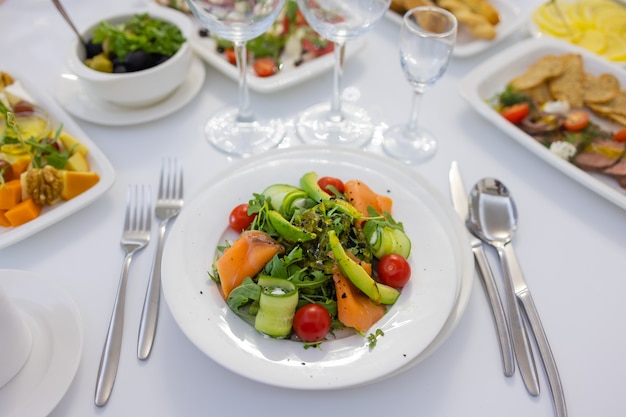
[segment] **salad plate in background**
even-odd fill
[[[466,303],[466,291],[460,311],[457,307],[462,283],[467,289],[467,278],[473,276],[473,265],[466,233],[462,224],[451,208],[421,177],[404,167],[400,167],[384,158],[357,151],[302,146],[283,150],[277,150],[242,161],[209,182],[187,205],[170,232],[163,256],[163,291],[168,306],[183,333],[207,356],[233,372],[266,384],[299,389],[328,389],[361,385],[382,379],[417,363],[441,344],[453,328]],[[401,296],[382,319],[369,330],[368,335],[380,328],[385,334],[378,338],[375,347],[370,348],[368,338],[357,334],[323,342],[320,348],[305,349],[303,344],[297,341],[272,339],[263,336],[229,309],[209,275],[218,245],[223,245],[230,211],[238,204],[248,202],[251,196],[273,183],[286,183],[297,185],[300,177],[309,170],[343,179],[361,179],[375,190],[385,190],[394,202],[393,214],[395,219],[402,222],[412,242],[412,253],[408,259],[414,272],[409,284],[403,288]]]
[[[75,212],[92,203],[103,195],[113,184],[115,177],[115,173],[108,159],[96,145],[63,109],[53,100],[47,97],[38,95],[34,89],[28,87],[28,83],[17,75],[15,80],[19,80],[20,89],[23,93],[16,92],[16,96],[25,97],[19,94],[26,95],[49,114],[53,122],[55,131],[61,123],[63,129],[79,140],[88,148],[87,161],[91,170],[99,175],[99,181],[91,188],[79,195],[67,201],[63,201],[51,206],[45,206],[38,217],[26,223],[16,227],[0,227],[0,249],[20,241],[68,217]]]
[[[509,122],[492,107],[488,101],[503,91],[508,83],[540,58],[549,55],[560,55],[568,53],[578,53],[583,57],[584,70],[595,75],[610,73],[617,77],[623,89],[626,88],[626,71],[621,67],[608,61],[585,49],[554,38],[532,38],[521,42],[492,57],[477,67],[460,82],[460,93],[477,112],[531,152],[569,177],[622,208],[626,209],[626,189],[620,187],[616,180],[606,175],[584,171],[568,161],[558,156],[515,125]],[[619,130],[619,126],[608,121],[598,121],[615,131]]]
[[[259,93],[269,93],[281,90],[306,81],[333,68],[334,64],[334,56],[332,52],[298,64],[290,60],[285,60],[280,70],[272,76],[262,77],[256,75],[250,64],[247,82],[250,89]],[[196,30],[190,40],[191,45],[197,55],[222,73],[235,81],[239,80],[237,67],[228,61],[223,53],[218,52],[215,39],[200,35],[200,31]],[[357,39],[346,44],[345,58],[352,58],[365,44],[364,39]]]
[[[279,46],[279,69],[271,75],[261,76],[255,71],[253,52],[255,47],[248,44],[248,74],[247,81],[250,89],[260,93],[269,93],[281,90],[303,82],[332,69],[335,61],[332,49],[324,48],[313,53],[307,51],[319,42],[314,39],[305,45],[305,41],[300,38],[303,33],[310,30],[313,37],[320,37],[308,25],[299,11],[290,20],[287,16],[286,8],[291,7],[298,9],[294,0],[289,0],[289,3],[266,33],[272,35],[269,49],[264,45],[260,46],[262,50],[273,49],[277,46],[295,42],[299,47]],[[171,7],[189,15],[194,22],[196,27],[189,41],[195,53],[205,61],[222,73],[235,81],[239,81],[239,74],[237,68],[234,64],[234,55],[229,58],[217,42],[200,23],[190,10],[184,1],[155,0],[157,4],[166,7]],[[348,42],[346,46],[345,58],[350,58],[362,48],[364,44],[363,38]],[[295,25],[296,31],[284,29],[289,25]],[[267,67],[263,64],[262,71],[267,71]]]
[[[522,16],[520,8],[510,0],[490,0],[490,3],[498,10],[500,21],[495,27],[496,31],[496,37],[492,40],[486,40],[480,39],[471,34],[468,28],[461,25],[458,27],[457,40],[453,52],[453,56],[460,57],[467,57],[475,55],[489,49],[511,35],[517,32],[523,27],[526,20],[524,16]],[[400,25],[402,25],[403,16],[395,11],[391,10],[386,13],[386,17]]]

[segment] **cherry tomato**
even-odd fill
[[[528,115],[530,108],[528,103],[524,102],[523,103],[519,103],[505,108],[501,110],[501,115],[510,122],[515,124],[519,123]]]
[[[329,186],[331,186],[341,193],[345,191],[344,183],[340,179],[333,177],[326,176],[318,179],[318,185],[325,191],[332,196],[334,193]]]
[[[409,281],[411,274],[411,269],[410,265],[406,259],[400,255],[396,254],[389,254],[382,257],[379,261],[377,268],[378,277],[382,283],[395,288],[402,288]]]
[[[236,65],[236,55],[234,49],[235,48],[228,48],[224,50],[224,54],[229,63],[233,65]]]
[[[585,128],[589,123],[589,114],[584,111],[576,111],[569,113],[566,117],[565,121],[563,122],[563,126],[568,130],[574,132],[579,131]]]
[[[309,38],[305,36],[301,41],[303,50],[307,52],[311,53],[315,56],[319,56],[324,55],[333,51],[334,49],[334,45],[332,42],[324,40],[318,38],[320,43],[320,44],[315,43]]]
[[[252,215],[248,215],[248,211],[249,205],[244,203],[235,207],[231,212],[229,218],[229,224],[231,228],[237,232],[241,232],[249,227],[255,218],[256,217],[256,213]]]
[[[253,66],[255,73],[260,77],[267,77],[273,75],[278,69],[277,63],[273,58],[269,57],[262,57],[254,60]]]
[[[613,139],[618,142],[626,142],[626,128],[623,129],[613,134]]]
[[[297,336],[305,342],[316,342],[322,340],[326,336],[330,329],[331,325],[331,317],[327,310],[322,305],[312,303],[303,306],[296,311],[293,321],[293,329]]]

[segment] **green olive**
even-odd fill
[[[107,58],[104,54],[98,54],[92,58],[85,61],[85,64],[91,68],[97,71],[110,73],[113,72],[113,65],[112,61]]]

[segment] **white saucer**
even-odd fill
[[[63,397],[73,380],[81,358],[83,345],[83,337],[82,322],[78,308],[67,292],[49,281],[32,272],[13,270],[0,270],[0,282],[9,297],[15,301],[17,307],[24,316],[32,334],[32,349],[29,358],[19,373],[0,390],[0,417],[45,417],[52,411]]]
[[[117,106],[107,102],[88,96],[76,76],[68,70],[63,72],[57,85],[56,96],[57,101],[72,115],[86,121],[107,126],[125,126],[143,123],[161,118],[178,110],[188,103],[198,93],[204,82],[205,76],[205,65],[199,58],[193,57],[190,72],[183,83],[171,96],[155,105],[143,108],[131,109]]]

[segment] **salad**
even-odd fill
[[[219,247],[211,275],[231,310],[261,333],[274,338],[286,338],[314,345],[336,337],[336,332],[345,329],[364,335],[398,299],[401,289],[411,278],[411,269],[408,260],[412,244],[404,230],[403,225],[392,217],[392,200],[388,196],[376,193],[361,180],[344,181],[333,177],[318,177],[317,172],[307,172],[300,178],[299,187],[287,184],[272,184],[259,193],[254,193],[248,203],[237,205],[230,214],[229,226],[240,234],[238,238]],[[369,336],[371,347],[383,332],[379,329]]]
[[[268,31],[246,43],[246,48],[248,55],[248,61],[255,75],[262,77],[271,76],[288,67],[298,66],[303,63],[332,52],[334,48],[333,43],[323,38],[309,26],[294,0],[289,0]],[[236,66],[236,58],[232,42],[212,36],[215,43],[216,51],[232,64]],[[207,29],[200,29],[200,37],[211,37]]]

